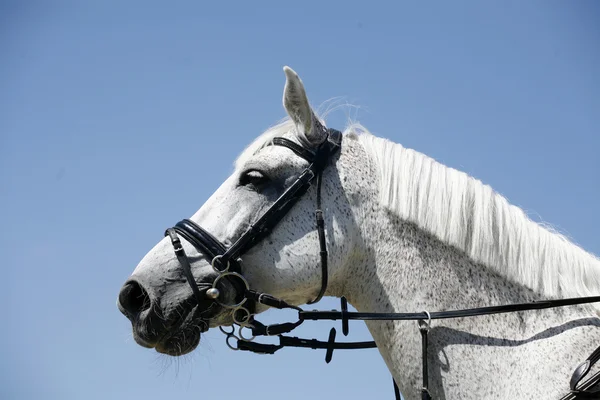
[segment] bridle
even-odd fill
[[[231,246],[227,247],[202,227],[187,218],[165,231],[165,236],[169,236],[178,260],[199,307],[206,310],[199,315],[208,327],[207,321],[220,306],[232,310],[234,324],[240,326],[237,336],[233,324],[230,331],[219,327],[226,336],[226,343],[232,350],[242,350],[262,354],[272,354],[284,347],[296,347],[326,350],[325,362],[329,363],[335,349],[361,349],[378,347],[374,341],[362,342],[336,342],[336,329],[331,328],[328,341],[283,336],[307,320],[342,320],[342,334],[349,335],[349,320],[417,320],[422,339],[422,383],[421,395],[423,400],[430,400],[427,357],[428,353],[428,335],[432,320],[438,319],[457,318],[542,309],[596,302],[600,302],[600,296],[582,297],[438,312],[402,313],[380,313],[348,312],[346,299],[341,297],[341,311],[306,311],[268,294],[252,290],[243,275],[241,257],[270,233],[315,181],[317,194],[315,215],[320,251],[321,287],[315,298],[307,304],[313,304],[319,301],[325,293],[328,285],[328,255],[325,237],[325,227],[321,202],[322,173],[341,147],[342,135],[338,130],[323,127],[317,123],[315,129],[321,129],[326,138],[313,152],[286,138],[276,137],[268,144],[287,148],[310,164],[284,192]],[[600,358],[600,346],[576,368],[570,381],[570,392],[560,400],[600,398],[600,389],[593,389],[600,381],[600,371],[582,383],[581,381]],[[210,261],[216,275],[210,286],[197,283],[192,273],[191,266],[179,236],[184,238]],[[257,303],[280,309],[293,309],[298,311],[298,321],[265,326],[254,318]],[[234,289],[236,296],[232,303],[223,299],[223,281],[228,281]],[[256,336],[279,336],[279,345],[252,342]],[[249,339],[243,335],[244,327],[253,331]],[[393,381],[396,400],[400,399],[399,388]],[[235,345],[231,343],[232,338],[238,340]]]
[[[315,216],[320,250],[321,287],[317,295],[309,304],[314,304],[322,298],[328,286],[328,262],[323,213],[321,209],[321,190],[322,174],[328,163],[340,149],[342,133],[333,129],[326,129],[317,123],[314,129],[320,129],[326,138],[313,152],[288,139],[280,137],[274,137],[268,145],[281,146],[290,150],[296,155],[306,160],[309,164],[286,190],[231,246],[227,247],[207,231],[189,219],[185,219],[179,222],[172,228],[167,229],[165,235],[169,236],[188,283],[192,289],[194,295],[200,306],[206,306],[203,316],[209,315],[216,305],[233,310],[234,323],[240,326],[240,337],[242,328],[253,327],[253,318],[256,302],[271,306],[290,305],[267,294],[252,290],[242,273],[241,257],[262,239],[267,236],[316,180],[317,192]],[[204,286],[203,293],[194,279],[189,261],[178,236],[179,234],[211,261],[212,267],[217,275],[210,287]],[[237,297],[232,305],[221,299],[223,291],[221,284],[225,279],[234,287]]]

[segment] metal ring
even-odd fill
[[[257,302],[263,304],[265,303],[262,303],[262,299],[265,294],[266,293],[260,293],[258,297]]]
[[[241,349],[238,348],[236,344],[236,347],[232,346],[229,341],[232,337],[233,338],[240,340],[234,335],[228,335],[226,339],[226,343],[229,348],[236,351]]]
[[[426,310],[422,311],[427,315],[428,319],[426,323],[423,319],[422,321],[422,319],[418,321],[418,324],[420,328],[423,327],[428,330],[430,329],[431,323],[431,317],[430,313]]]
[[[249,323],[251,316],[251,315],[250,311],[243,307],[238,307],[234,309],[232,314],[234,322],[241,327],[245,327],[250,325]],[[243,311],[245,315],[245,320],[240,320],[236,317],[236,313],[239,311]]]
[[[243,334],[243,330],[244,328],[251,329],[249,326],[240,326],[238,333],[241,339],[247,341],[252,341],[254,340],[256,336],[254,335],[253,334],[250,338],[246,338]]]
[[[238,273],[234,272],[224,272],[219,275],[213,282],[212,287],[216,288],[217,283],[224,277],[229,276],[237,277],[242,281],[245,287],[246,291],[249,290],[249,284],[243,276]],[[245,296],[241,301],[235,304],[231,305],[223,303],[219,298],[215,299],[214,301],[223,307],[231,309],[237,308],[244,304],[248,300]]]
[[[228,259],[227,261],[227,265],[225,269],[221,270],[217,268],[216,269],[215,263],[216,261],[221,259],[222,257],[222,255],[218,255],[214,257],[211,262],[212,268],[218,273],[227,273],[229,269],[230,265],[230,263]]]
[[[426,310],[424,310],[424,311],[428,317],[427,325],[430,326],[431,324],[431,317],[430,313]]]
[[[220,331],[226,335],[232,335],[235,331],[235,327],[232,325],[230,326],[231,330],[230,332],[226,331],[223,326],[219,326]]]

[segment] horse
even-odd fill
[[[120,290],[117,301],[118,309],[131,321],[133,336],[137,344],[176,357],[195,350],[204,331],[218,327],[227,333],[230,326],[251,327],[255,316],[277,304],[292,308],[318,301],[323,296],[344,297],[358,312],[389,313],[405,311],[449,310],[600,294],[600,259],[546,226],[537,223],[487,185],[462,172],[443,165],[425,155],[372,134],[359,123],[349,123],[342,132],[335,131],[311,108],[303,81],[293,69],[286,66],[283,104],[288,116],[258,136],[235,160],[234,171],[192,217],[177,224],[145,255]],[[574,368],[600,344],[600,307],[593,304],[440,320],[429,324],[426,363],[430,381],[429,394],[435,399],[556,399],[570,393],[569,381]],[[421,337],[414,324],[393,320],[365,322],[386,365],[406,400],[422,397]],[[255,293],[253,300],[243,293]]]

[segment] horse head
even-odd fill
[[[192,351],[199,343],[201,333],[212,327],[233,325],[246,326],[252,315],[264,311],[266,307],[259,302],[246,299],[248,290],[273,296],[291,305],[299,305],[314,301],[326,293],[331,295],[343,285],[341,271],[348,262],[355,240],[359,237],[344,184],[361,178],[356,174],[347,176],[340,172],[340,162],[353,162],[346,154],[354,148],[352,143],[341,144],[341,134],[325,127],[310,106],[303,83],[292,69],[284,67],[286,79],[282,104],[290,117],[259,136],[237,159],[233,173],[192,217],[177,224],[141,261],[120,291],[117,303],[119,310],[132,322],[133,336],[138,344],[169,355],[181,355]],[[315,212],[318,207],[326,216],[319,230]]]

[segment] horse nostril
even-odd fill
[[[128,281],[122,288],[119,294],[118,300],[123,312],[127,316],[135,316],[150,308],[150,298],[146,290],[136,281]]]

